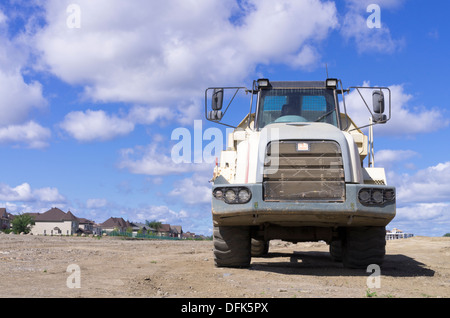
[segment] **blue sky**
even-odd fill
[[[200,120],[202,132],[215,126],[203,119],[203,91],[210,86],[251,86],[252,80],[262,77],[277,80],[321,80],[325,78],[325,63],[331,76],[341,78],[344,86],[373,85],[389,86],[392,91],[392,121],[375,129],[376,166],[385,166],[389,183],[397,187],[397,216],[388,228],[396,227],[418,235],[440,236],[450,231],[450,149],[448,139],[450,131],[450,93],[448,87],[450,44],[448,14],[450,6],[446,1],[392,0],[299,1],[235,0],[176,1],[64,0],[36,1],[4,0],[0,4],[0,205],[12,213],[43,212],[54,206],[101,223],[111,216],[135,221],[156,220],[182,226],[185,231],[210,235],[212,231],[210,211],[210,193],[211,163],[174,163],[171,158],[172,132],[184,127],[194,135],[194,123]],[[381,28],[369,28],[367,6],[373,2],[380,7]],[[349,97],[349,114],[362,125],[368,114]],[[237,124],[241,118],[231,116],[228,120]]]

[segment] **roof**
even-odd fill
[[[126,221],[122,218],[111,217],[101,224],[100,223],[101,227],[106,228],[116,228],[114,227],[123,228],[127,228],[132,226],[130,222]]]
[[[173,225],[175,226],[170,225],[170,228],[174,234],[175,233],[182,234],[183,232],[182,230],[182,226],[177,225]]]
[[[54,207],[47,211],[43,213],[25,213],[27,214],[34,217],[36,223],[37,222],[54,222],[73,221],[78,221],[78,218],[75,216],[69,211],[66,213],[59,209]]]
[[[82,224],[94,224],[95,222],[91,220],[84,218],[78,218],[79,223]]]
[[[64,220],[78,221],[78,218],[72,214],[70,210],[66,213],[66,218]]]
[[[0,208],[0,218],[8,218],[8,213],[6,212],[6,208]]]
[[[159,232],[170,232],[170,224],[161,224],[161,225],[158,229]]]
[[[271,86],[274,88],[324,88],[326,87],[325,82],[326,81],[270,81]]]

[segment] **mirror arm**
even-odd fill
[[[210,87],[205,90],[205,118],[209,121],[223,125],[227,127],[234,128],[238,127],[236,126],[226,124],[220,121],[224,116],[229,107],[239,91],[239,90],[243,90],[247,93],[249,90],[245,87]],[[225,110],[222,114],[220,120],[212,120],[210,117],[208,110],[208,91],[212,90],[216,90],[214,89],[220,89],[224,91],[226,89],[234,89],[236,90],[232,98],[228,104]],[[219,110],[213,110],[216,111],[221,111]]]

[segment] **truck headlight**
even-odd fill
[[[230,189],[225,192],[225,202],[229,203],[233,203],[236,199],[236,194],[234,190],[232,189]]]
[[[384,196],[387,201],[391,201],[395,200],[395,190],[393,189],[389,189],[385,191],[384,192]]]
[[[229,204],[242,204],[246,203],[250,201],[252,196],[251,191],[246,187],[218,187],[213,190],[213,195],[215,199],[221,200]]]
[[[223,191],[220,189],[216,190],[215,190],[213,194],[216,199],[220,199],[220,201],[223,197]]]
[[[379,206],[389,203],[395,202],[395,189],[377,188],[364,188],[359,191],[358,195],[358,199],[361,204],[368,206],[378,205]]]
[[[240,190],[239,189],[238,197],[239,203],[245,203],[249,201],[251,197],[249,190],[245,188],[244,188]]]
[[[369,202],[371,198],[371,195],[369,189],[363,189],[359,191],[359,196],[358,194],[359,201],[363,203],[364,202]]]
[[[383,192],[381,190],[377,190],[372,192],[372,198],[374,202],[378,204],[382,204],[383,202]]]

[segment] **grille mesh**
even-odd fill
[[[267,147],[264,168],[264,177],[263,181],[264,189],[264,201],[344,201],[345,197],[345,181],[341,149],[337,143],[332,141],[299,141],[280,141],[270,143]]]

